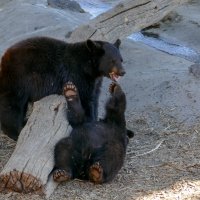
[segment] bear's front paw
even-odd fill
[[[64,85],[63,89],[63,93],[67,101],[72,101],[78,97],[78,92],[76,87],[72,82],[68,82]]]
[[[94,163],[94,164],[90,166],[89,173],[89,177],[90,181],[91,181],[95,183],[99,184],[103,182],[103,169],[100,165],[99,162],[98,162]]]
[[[117,84],[118,83],[112,82],[109,87],[109,92],[112,94],[116,93],[117,91],[121,91],[121,87]]]
[[[56,169],[53,173],[53,180],[56,182],[63,182],[67,181],[71,179],[71,174],[66,171],[67,170]]]

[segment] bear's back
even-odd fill
[[[16,43],[9,48],[8,48],[7,52],[8,51],[16,49],[18,50],[22,48],[36,48],[47,49],[51,50],[53,49],[49,49],[53,47],[56,48],[60,48],[65,47],[67,43],[61,40],[55,39],[56,38],[44,37],[31,37],[33,38],[29,38]]]
[[[55,69],[54,65],[58,64],[60,59],[64,58],[64,53],[67,43],[64,42],[56,39],[44,37],[36,37],[34,38],[30,38],[17,43],[10,47],[5,53],[2,58],[1,65],[1,73],[4,77],[7,74],[11,74],[14,76],[16,73],[19,78],[19,75],[27,74],[29,72],[39,72],[54,71]]]

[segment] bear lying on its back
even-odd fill
[[[125,72],[122,66],[122,58],[118,49],[121,40],[117,40],[115,44],[111,44],[107,42],[99,41],[94,41],[88,40],[84,42],[69,44],[65,42],[51,38],[41,37],[37,37],[24,40],[10,47],[5,53],[2,58],[0,68],[0,121],[3,132],[13,139],[17,139],[18,135],[25,123],[25,116],[28,103],[36,101],[50,94],[61,94],[64,83],[71,81],[76,84],[80,94],[80,98],[88,121],[97,119],[97,113],[98,101],[102,79],[103,76],[109,77],[114,80],[119,76],[123,76]]]
[[[64,94],[67,100],[68,108],[67,116],[70,124],[71,124],[73,129],[69,137],[61,139],[56,145],[54,152],[55,166],[53,172],[53,179],[58,182],[66,181],[73,178],[77,178],[91,181],[97,183],[103,183],[112,180],[122,166],[125,157],[127,144],[128,144],[128,137],[133,137],[133,132],[126,129],[125,115],[126,103],[126,97],[120,86],[115,83],[111,84],[110,89],[111,96],[106,104],[106,111],[105,118],[100,121],[87,122],[86,119],[85,113],[81,104],[77,88],[71,83],[67,83],[64,88]]]

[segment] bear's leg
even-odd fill
[[[67,117],[69,122],[72,127],[74,127],[83,123],[84,123],[85,119],[85,113],[82,107],[78,92],[76,86],[71,82],[69,82],[64,85],[63,92],[67,102],[68,108],[67,113]]]
[[[72,146],[72,141],[70,137],[69,137],[61,139],[57,144],[54,150],[54,159],[55,165],[54,169],[52,173],[54,181],[59,182],[67,181],[71,179],[73,175],[72,168],[73,165],[72,160],[72,155],[73,151]]]
[[[22,98],[17,97],[14,95],[10,93],[6,93],[8,94],[2,94],[0,97],[0,116],[1,128],[6,135],[15,140],[17,140],[19,134],[24,124],[24,120],[26,112],[27,104]]]
[[[92,158],[93,162],[93,163],[89,168],[89,180],[95,183],[102,183],[110,181],[114,178],[122,166],[125,155],[125,150],[122,144],[120,144],[116,142],[110,142],[112,143],[107,143],[103,148],[94,153],[94,157]]]
[[[112,82],[109,87],[109,91],[111,95],[110,99],[110,103],[114,110],[118,111],[118,108],[121,112],[125,112],[126,104],[126,99],[125,94],[120,86],[116,82]],[[109,105],[109,100],[108,103]]]
[[[108,100],[106,104],[106,114],[104,120],[106,122],[114,122],[118,124],[120,126],[125,126],[125,116],[126,102],[126,98],[124,93],[120,86],[117,83],[113,82],[110,86],[109,90],[111,95],[111,96]]]

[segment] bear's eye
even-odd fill
[[[114,64],[115,64],[115,60],[111,60],[111,63]]]
[[[122,57],[120,61],[123,62],[123,61]]]

